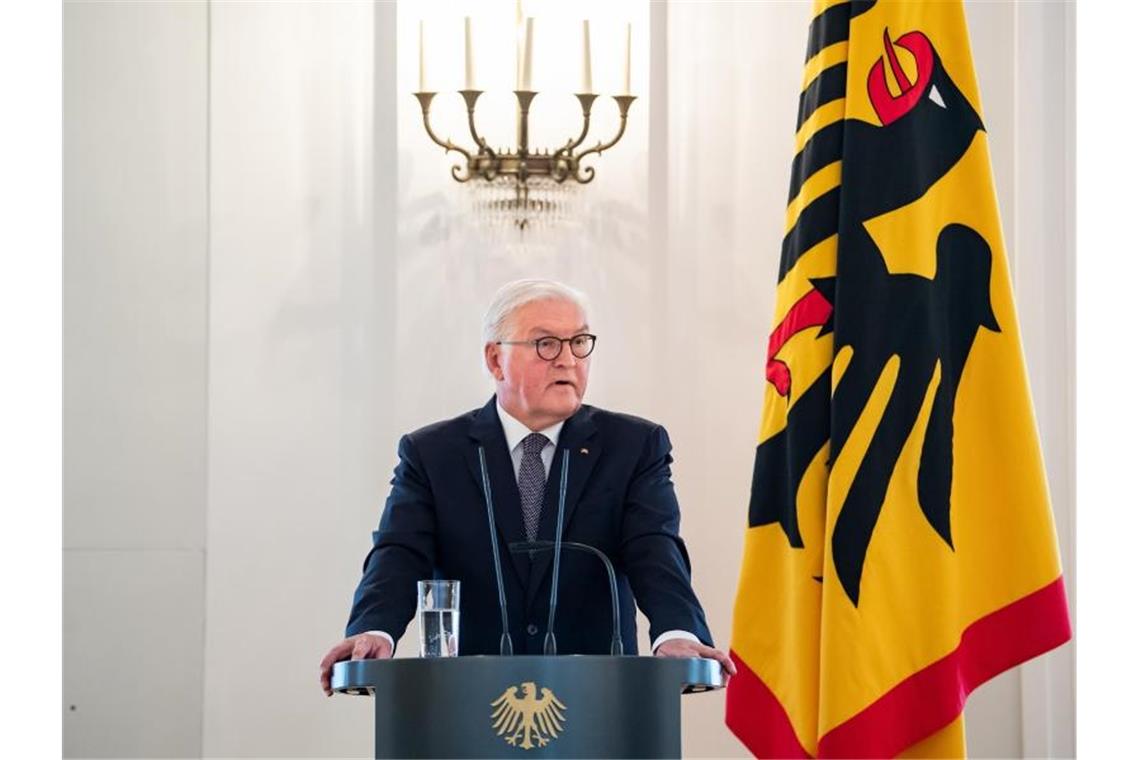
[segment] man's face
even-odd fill
[[[485,346],[485,357],[488,367],[496,381],[496,391],[499,402],[507,412],[535,431],[572,416],[581,405],[588,381],[590,358],[580,359],[574,356],[568,344],[563,344],[560,354],[552,361],[542,360],[532,344],[500,345],[490,343]],[[563,300],[543,300],[529,303],[516,310],[510,319],[506,340],[527,341],[549,336],[567,338],[588,331],[584,315],[574,303]]]

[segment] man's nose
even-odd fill
[[[555,366],[564,367],[574,367],[581,360],[574,356],[569,344],[563,343],[561,351],[554,361]]]

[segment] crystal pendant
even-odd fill
[[[495,238],[563,229],[574,225],[579,218],[580,189],[575,182],[559,183],[548,177],[530,177],[525,185],[508,176],[489,181],[477,179],[469,183],[467,196],[470,212],[483,229],[490,231]]]

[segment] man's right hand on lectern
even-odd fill
[[[391,641],[383,636],[367,633],[362,633],[345,639],[333,647],[323,659],[320,664],[320,680],[322,688],[327,697],[332,695],[331,682],[331,676],[334,663],[345,660],[382,659],[392,658],[393,650]]]

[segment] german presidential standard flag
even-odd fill
[[[817,2],[810,28],[772,333],[768,341],[764,411],[756,454],[744,558],[734,615],[732,652],[741,673],[728,686],[726,722],[756,756],[835,757],[965,754],[961,715],[967,694],[980,683],[1071,638],[1048,492],[1031,403],[991,173],[986,134],[961,2]]]

